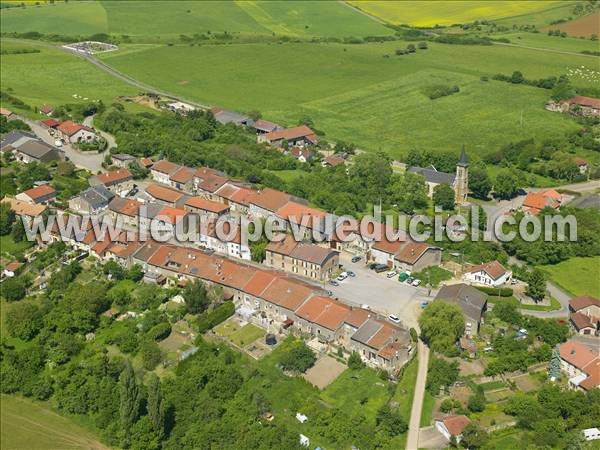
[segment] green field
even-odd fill
[[[548,265],[541,267],[548,275],[551,281],[553,281],[565,290],[575,296],[590,295],[600,299],[600,257],[592,257],[586,258],[578,257],[574,257],[555,265]]]
[[[134,39],[158,41],[162,38],[178,38],[180,34],[195,34],[221,32],[250,34],[300,36],[330,36],[341,37],[392,34],[391,30],[339,2],[297,1],[161,1],[144,2],[132,1],[103,1],[99,2],[73,2],[37,7],[31,5],[23,9],[19,8],[3,10],[1,24],[3,32],[16,32],[36,31],[47,34],[76,35],[82,34],[107,33],[118,35],[127,35]]]
[[[33,246],[34,243],[26,240],[26,239],[20,242],[15,242],[12,238],[10,234],[6,235],[0,237],[0,253],[6,253],[14,257],[22,254],[24,250]]]
[[[7,91],[31,106],[40,106],[46,103],[57,105],[65,103],[88,102],[93,100],[100,99],[109,104],[115,101],[117,96],[124,95],[135,95],[139,90],[123,82],[96,68],[87,62],[64,51],[37,42],[19,41],[3,39],[0,44],[3,49],[31,47],[40,49],[40,53],[2,55],[2,70],[0,76],[0,83],[3,91]],[[73,98],[74,94],[88,98],[88,101]],[[10,109],[16,109],[8,104],[2,105]]]
[[[55,413],[48,407],[20,397],[5,395],[1,395],[1,430],[0,437],[2,450],[54,450],[81,449],[96,450],[107,449],[91,433],[69,420]]]
[[[470,22],[477,20],[491,20],[524,15],[535,14],[561,5],[566,2],[554,1],[449,1],[413,1],[409,2],[391,1],[362,1],[349,1],[350,4],[384,21],[395,24],[406,24],[414,26],[427,27],[438,25],[449,25]]]
[[[353,45],[307,43],[186,46],[125,46],[123,51],[105,54],[100,57],[109,65],[149,84],[200,102],[243,111],[257,109],[268,119],[287,125],[295,124],[302,115],[310,116],[318,129],[324,131],[328,139],[352,141],[365,150],[384,150],[398,158],[412,148],[456,151],[464,142],[471,153],[487,153],[512,140],[557,136],[578,127],[569,118],[543,110],[550,93],[542,89],[494,81],[481,81],[479,77],[521,70],[529,79],[564,74],[568,68],[590,63],[590,58],[503,46],[463,46],[431,44],[428,50],[401,57],[394,56],[394,49],[404,47],[406,43],[394,43]],[[423,92],[424,87],[438,84],[459,85],[460,93],[431,101]],[[589,86],[592,81],[580,80],[578,85]]]

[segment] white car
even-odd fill
[[[421,284],[421,280],[417,279],[414,279],[412,283],[413,284],[411,285],[416,287],[420,285]]]
[[[343,272],[335,279],[339,282],[341,282],[347,279],[348,278],[348,274],[345,272]]]
[[[396,276],[397,275],[398,275],[397,271],[391,271],[387,273],[387,278],[392,278]]]
[[[399,317],[393,314],[390,314],[388,317],[389,320],[394,323],[399,324],[401,323],[401,321]]]
[[[55,139],[54,144],[57,147],[61,147],[63,144],[62,140],[60,139]]]
[[[362,304],[361,307],[362,309],[369,310],[370,312],[371,308],[370,305],[366,304]]]

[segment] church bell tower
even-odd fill
[[[454,186],[455,194],[455,201],[457,205],[461,205],[466,203],[467,199],[468,189],[468,159],[463,145],[461,153],[456,168],[456,174]]]

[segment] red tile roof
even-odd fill
[[[261,191],[254,192],[249,199],[249,204],[253,204],[259,207],[267,210],[272,212],[276,211],[288,202],[292,198],[289,194],[269,188],[266,188]]]
[[[14,261],[6,265],[5,270],[13,272],[17,271],[19,268],[23,266],[23,263],[21,263],[17,261]]]
[[[592,108],[596,109],[600,109],[600,99],[582,96],[576,96],[568,100],[569,105],[570,104],[574,104],[578,105]]]
[[[276,211],[276,215],[286,220],[286,221],[298,224],[306,224],[307,227],[312,228],[316,226],[320,223],[324,224],[324,220],[327,214],[320,210],[303,205],[293,201],[289,201]]]
[[[263,292],[262,296],[264,299],[289,310],[294,311],[307,299],[312,295],[313,290],[308,286],[299,281],[287,278],[279,277]]]
[[[10,203],[10,208],[14,211],[16,215],[34,217],[39,215],[47,209],[44,205],[38,204],[33,205],[28,203],[17,200],[11,197],[5,197],[2,201],[2,203]]]
[[[345,160],[341,157],[338,155],[333,154],[325,158],[324,157],[324,161],[331,166],[334,167],[345,164]]]
[[[339,302],[327,297],[315,296],[306,301],[296,312],[297,316],[311,322],[328,329],[334,331],[341,327],[351,310],[349,307]]]
[[[174,225],[180,220],[188,213],[182,209],[174,208],[167,206],[159,211],[156,217],[163,216],[160,218]]]
[[[70,137],[79,131],[84,130],[92,132],[94,131],[90,128],[70,120],[66,120],[57,126],[57,130],[66,135]]]
[[[587,307],[594,305],[600,307],[600,300],[594,297],[590,296],[579,296],[581,297],[576,297],[570,300],[569,305],[574,311],[578,311]]]
[[[578,331],[585,328],[595,328],[593,321],[592,323],[592,318],[582,313],[576,312],[572,312],[570,315],[570,319],[573,324]]]
[[[152,159],[150,158],[141,158],[140,161],[140,163],[142,166],[147,168],[152,166],[154,163]]]
[[[130,200],[119,197],[114,197],[109,204],[109,209],[114,212],[128,216],[133,217],[137,216],[141,205],[138,201],[134,200]]]
[[[56,190],[49,185],[45,184],[46,185],[41,185],[37,187],[29,189],[22,193],[25,194],[33,200],[37,200],[38,199],[50,195],[56,196]]]
[[[368,320],[371,315],[370,311],[360,308],[352,308],[351,312],[348,315],[345,319],[345,322],[353,327],[358,328]]]
[[[398,342],[391,342],[386,345],[378,352],[378,356],[379,356],[389,361],[393,359],[401,350],[406,346]]]
[[[600,387],[600,358],[597,358],[589,364],[585,369],[585,370],[588,375],[586,379],[581,382],[579,386],[587,390],[591,390]]]
[[[176,203],[184,197],[184,193],[156,184],[151,184],[146,188],[145,192],[155,198],[155,199],[171,203]]]
[[[252,278],[248,282],[244,287],[244,291],[251,295],[255,296],[260,297],[263,292],[277,277],[272,273],[261,270],[257,270]]]
[[[598,354],[587,346],[576,341],[571,340],[560,345],[559,350],[561,358],[582,371],[586,366],[597,358]]]
[[[193,176],[199,179],[197,184],[199,188],[205,191],[213,193],[229,181],[227,177],[221,176],[218,171],[208,168],[198,168]]]
[[[180,166],[167,160],[161,160],[153,164],[151,170],[156,171],[167,174],[171,174],[178,170]]]
[[[185,202],[185,206],[200,209],[214,213],[221,214],[229,210],[229,206],[222,203],[207,200],[201,197],[191,197]]]
[[[281,130],[278,130],[265,134],[265,138],[269,141],[288,140],[292,140],[302,138],[304,137],[314,143],[318,142],[318,139],[314,131],[305,125],[295,127]]]
[[[95,176],[101,183],[109,186],[127,181],[133,178],[133,177],[130,171],[126,169],[119,169],[114,171],[104,172],[99,174]]]
[[[229,199],[230,201],[244,206],[248,206],[250,199],[254,196],[255,192],[254,190],[248,188],[240,187],[238,191],[232,194]]]
[[[395,259],[402,262],[409,264],[415,264],[428,249],[432,247],[426,243],[422,242],[408,242],[401,248],[400,252],[396,255]]]
[[[397,328],[386,322],[378,321],[382,326],[372,337],[368,340],[367,345],[378,350],[385,346],[393,336],[398,330]]]
[[[54,107],[50,105],[43,105],[40,109],[39,111],[44,114],[48,114],[54,111]]]
[[[195,170],[187,167],[183,166],[169,177],[170,180],[177,183],[187,183],[192,180],[194,176]]]
[[[506,269],[502,265],[501,263],[496,260],[472,267],[466,272],[473,273],[483,271],[490,276],[494,280],[498,279],[506,273]]]
[[[41,123],[42,124],[47,127],[50,128],[55,128],[61,124],[61,121],[58,120],[53,118],[47,118],[49,119],[42,120]]]
[[[451,435],[456,436],[461,435],[465,428],[470,422],[470,421],[467,417],[463,415],[457,416],[449,416],[442,420],[446,428]]]

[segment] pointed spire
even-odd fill
[[[458,163],[458,166],[467,167],[468,167],[468,158],[465,151],[465,147],[464,144],[463,144],[461,152]]]

